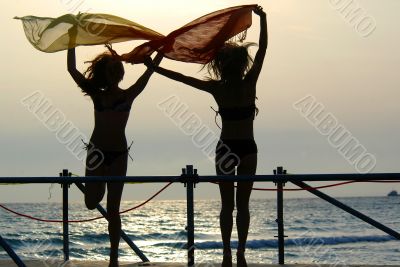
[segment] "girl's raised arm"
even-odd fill
[[[154,72],[154,68],[147,68],[147,69],[138,79],[135,83],[126,90],[128,94],[128,98],[132,101],[143,91],[147,84],[151,76]],[[158,53],[154,60],[154,65],[159,65],[163,57],[162,53]]]
[[[260,17],[260,27],[259,46],[258,50],[255,56],[253,64],[246,76],[247,79],[249,79],[255,83],[256,82],[261,71],[265,56],[267,48],[268,42],[267,23],[266,14],[263,10],[261,6],[258,6],[252,11]]]
[[[89,94],[90,88],[87,80],[82,73],[79,72],[76,68],[76,61],[75,48],[74,48],[76,40],[77,31],[77,27],[73,26],[69,31],[70,40],[69,43],[69,47],[67,54],[67,67],[68,71],[73,79],[83,91]]]

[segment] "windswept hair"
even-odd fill
[[[226,81],[234,77],[240,76],[243,79],[248,70],[251,68],[253,61],[252,57],[248,54],[248,49],[250,46],[257,45],[254,43],[247,43],[240,45],[234,42],[226,42],[222,48],[217,52],[213,60],[206,64],[204,67],[206,67],[211,79],[215,79],[219,80]]]
[[[124,70],[122,62],[110,51],[107,51],[95,57],[93,60],[84,62],[90,64],[84,74],[87,80],[90,85],[90,91],[92,92],[87,92],[87,90],[83,90],[86,94],[97,93],[103,91],[108,90],[111,77],[112,82],[119,83],[123,78],[124,74]],[[110,49],[109,47],[106,48]]]

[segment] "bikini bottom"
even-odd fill
[[[127,155],[128,155],[131,160],[133,160],[133,159],[129,153],[132,143],[131,144],[127,149],[118,151],[112,150],[104,150],[93,145],[93,144],[84,142],[85,146],[85,150],[87,150],[87,161],[86,159],[87,168],[95,169],[94,166],[98,167],[99,166],[104,164],[108,167],[112,165],[115,160],[122,156]]]
[[[227,139],[223,140],[221,138],[218,142],[216,149],[216,159],[217,169],[222,167],[220,166],[237,166],[240,164],[240,160],[244,158],[245,156],[258,153],[257,145],[253,139]]]

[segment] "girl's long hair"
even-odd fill
[[[86,94],[95,94],[104,91],[108,90],[110,85],[110,78],[112,82],[119,83],[123,78],[124,74],[124,70],[122,62],[110,52],[106,52],[96,56],[92,61],[87,61],[84,63],[91,63],[87,69],[84,74],[89,84],[90,92],[88,90],[82,89]]]
[[[226,42],[222,48],[217,52],[213,60],[206,64],[204,67],[206,67],[211,79],[227,81],[238,76],[243,79],[248,70],[250,69],[253,62],[253,58],[249,55],[248,50],[249,47],[255,45],[255,43],[246,43],[242,45],[232,42]]]

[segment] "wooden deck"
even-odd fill
[[[76,260],[70,261],[64,264],[60,261],[53,262],[50,260],[43,261],[37,260],[28,260],[24,263],[29,267],[107,267],[108,262],[102,261],[78,261]],[[372,265],[330,265],[308,264],[289,264],[285,265],[271,264],[248,264],[249,267],[333,267],[331,266],[340,267],[400,267],[400,265],[378,265],[380,266]],[[183,267],[188,266],[184,263],[144,263],[137,263],[121,262],[119,267]],[[0,260],[0,267],[12,267],[17,266],[13,261],[9,260]],[[202,267],[219,267],[221,264],[200,263],[195,266]]]

